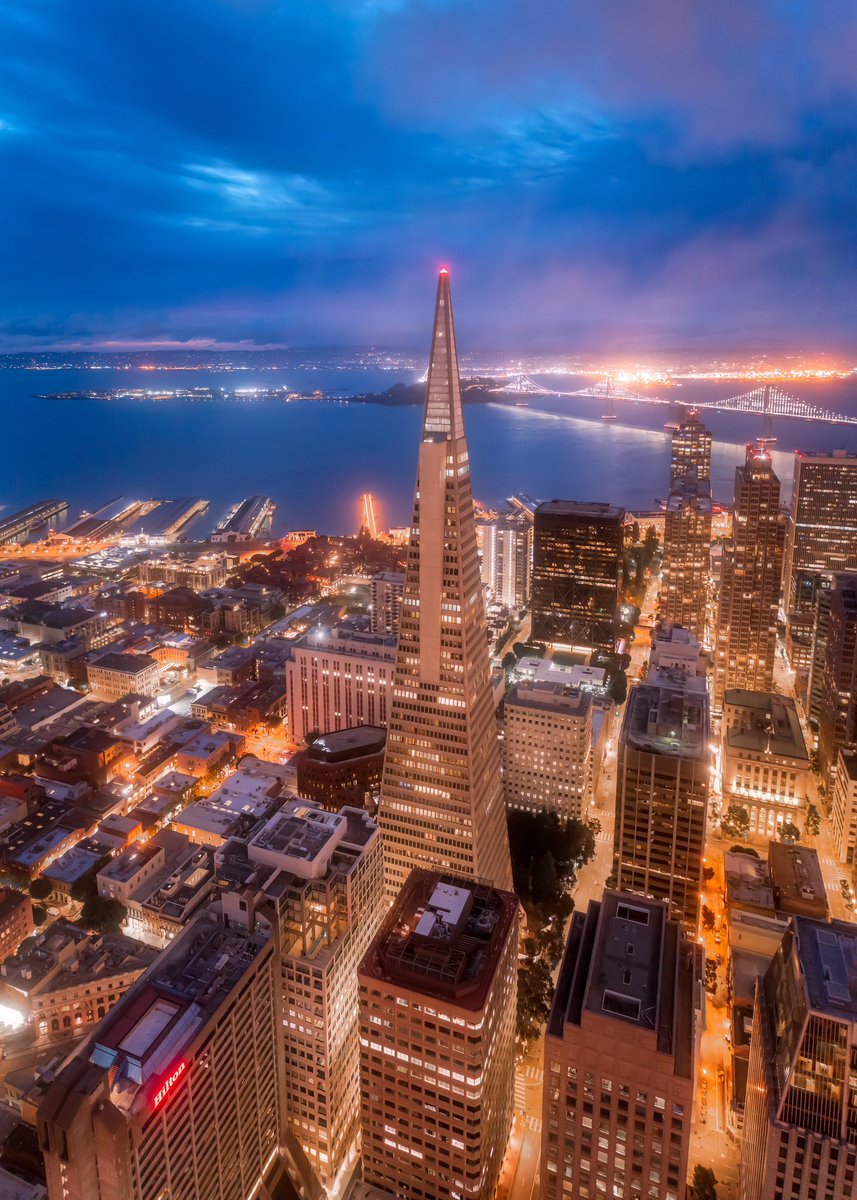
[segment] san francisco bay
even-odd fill
[[[3,448],[0,511],[9,512],[49,495],[69,500],[71,517],[120,495],[151,498],[196,494],[212,502],[208,514],[190,529],[191,536],[202,536],[244,495],[269,494],[278,504],[275,532],[308,527],[337,534],[357,531],[359,494],[376,493],[385,525],[402,525],[409,521],[415,471],[415,447],[421,416],[419,407],[324,400],[281,401],[232,398],[212,401],[65,399],[36,398],[35,394],[130,388],[174,389],[203,386],[230,390],[280,386],[341,396],[386,389],[400,377],[378,370],[220,372],[210,371],[61,370],[40,372],[9,368],[0,372],[0,444]],[[661,393],[675,402],[669,406],[616,402],[616,421],[602,422],[603,401],[590,397],[526,396],[467,406],[475,492],[479,500],[495,505],[517,490],[536,496],[615,501],[633,509],[651,509],[666,492],[669,456],[669,422],[681,418],[680,406],[746,391],[752,384],[695,382]],[[716,500],[731,502],[735,466],[743,459],[745,443],[764,432],[761,416],[706,410],[702,416],[714,433],[713,492]],[[775,417],[776,466],[788,495],[794,448],[857,451],[857,428]],[[857,381],[794,384],[789,391],[847,415],[857,415]],[[539,377],[548,386],[570,391],[587,385],[591,379]]]

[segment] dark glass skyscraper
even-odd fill
[[[608,504],[554,500],[539,505],[535,514],[532,596],[532,638],[549,644],[588,651],[613,652],[617,633],[622,561],[624,509]]]

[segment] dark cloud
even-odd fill
[[[0,343],[4,348],[76,341],[407,342],[423,336],[429,275],[443,258],[456,265],[460,318],[472,343],[526,346],[851,345],[857,312],[857,242],[852,204],[857,188],[857,13],[850,2],[784,6],[774,0],[638,0],[632,5],[546,0],[153,0],[7,1],[0,11],[0,210],[6,258],[0,282]]]

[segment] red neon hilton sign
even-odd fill
[[[186,1061],[181,1061],[164,1081],[161,1087],[154,1097],[153,1102],[153,1107],[157,1107],[165,1098],[186,1071]]]

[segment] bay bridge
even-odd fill
[[[691,408],[758,414],[768,419],[776,416],[846,425],[857,425],[857,417],[842,414],[805,401],[770,383],[758,386],[750,390],[724,399],[683,401],[678,398],[641,394],[608,379],[574,391],[564,391],[543,386],[524,374],[511,376],[506,384],[490,389],[496,394],[525,396],[531,395],[598,398],[605,402],[604,419],[615,419],[614,401],[622,401],[669,406],[678,404]]]

